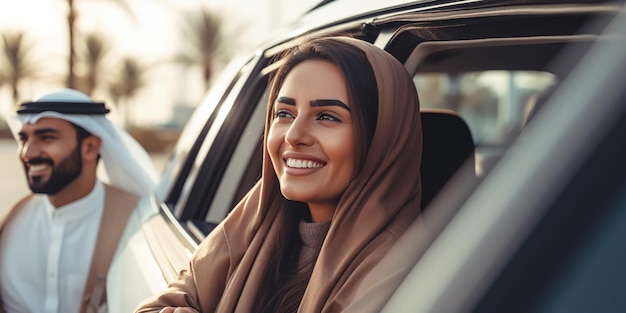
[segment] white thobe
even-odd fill
[[[45,195],[37,195],[5,226],[0,243],[0,278],[1,296],[6,313],[30,312],[55,313],[59,312],[66,313],[79,312],[84,287],[89,270],[104,205],[105,190],[102,183],[97,182],[93,190],[86,197],[56,209]]]

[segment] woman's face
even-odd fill
[[[355,168],[354,159],[354,134],[351,111],[345,80],[338,67],[328,61],[310,60],[296,65],[287,75],[275,101],[272,114],[274,118],[270,126],[267,141],[267,148],[283,194],[289,200],[304,202],[308,204],[313,221],[320,222],[331,220],[339,199],[347,187],[353,176]]]

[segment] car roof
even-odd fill
[[[472,9],[487,9],[500,8],[508,6],[517,6],[538,5],[545,6],[561,4],[573,5],[580,4],[587,4],[610,3],[615,2],[610,0],[420,0],[416,1],[398,0],[381,0],[373,1],[351,0],[324,0],[315,6],[293,22],[275,30],[267,35],[265,43],[260,45],[261,49],[271,48],[299,36],[318,30],[325,30],[330,29],[334,26],[350,22],[365,22],[383,20],[389,16],[404,13],[413,13],[434,14],[443,12],[460,11]]]

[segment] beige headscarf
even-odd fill
[[[379,99],[377,126],[362,170],[350,184],[339,202],[300,306],[299,312],[339,312],[358,297],[356,293],[365,276],[382,258],[420,213],[420,198],[421,194],[420,169],[422,138],[418,99],[412,80],[402,65],[395,58],[379,48],[360,40],[340,37],[317,40],[338,40],[354,46],[365,52],[376,77]],[[201,312],[255,312],[254,304],[278,235],[279,223],[273,223],[279,214],[277,206],[270,203],[276,188],[276,177],[266,150],[264,156],[263,177],[244,199],[198,248],[187,271],[182,273],[179,281],[172,284],[166,293],[143,304],[138,312],[156,312],[164,306],[189,306]],[[272,120],[269,112],[266,121]],[[266,123],[265,136],[269,131]]]

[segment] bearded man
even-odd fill
[[[18,143],[19,157],[24,167],[27,181],[32,193],[21,200],[10,210],[5,220],[0,222],[0,311],[13,312],[97,312],[106,307],[106,274],[126,224],[140,197],[149,194],[155,186],[156,172],[147,152],[127,133],[104,117],[109,111],[102,102],[94,102],[87,96],[75,90],[63,89],[22,105],[17,109],[17,115],[7,121]]]

